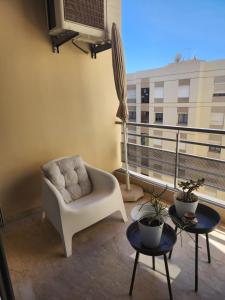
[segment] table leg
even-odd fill
[[[171,259],[173,248],[169,253],[169,257],[167,258]],[[175,226],[175,233],[177,233],[178,226]]]
[[[152,267],[154,271],[155,269],[155,256],[152,256]]]
[[[195,292],[199,291],[198,290],[198,235],[196,232],[195,237]]]
[[[167,256],[168,255],[164,254],[164,260],[166,272],[167,280],[168,288],[169,292],[170,300],[173,300],[171,285],[170,280],[169,269],[168,267]]]
[[[129,293],[129,295],[132,295],[133,287],[135,278],[136,270],[138,262],[139,257],[139,253],[137,250],[134,264],[132,277]]]
[[[208,259],[208,263],[211,263],[211,257],[210,253],[209,240],[208,233],[206,233],[206,239],[207,251]]]

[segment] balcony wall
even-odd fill
[[[114,88],[113,76],[111,64],[111,50],[107,51],[98,55],[96,60],[78,50],[69,42],[60,48],[60,54],[53,54],[48,38],[44,0],[12,0],[10,1],[2,1],[0,14],[1,42],[0,60],[1,64],[0,73],[1,78],[0,83],[1,106],[0,113],[0,132],[1,140],[0,155],[1,159],[0,180],[0,193],[1,205],[7,220],[26,214],[41,206],[41,181],[40,166],[49,160],[62,156],[77,154],[81,154],[86,161],[96,166],[110,171],[120,166],[120,127],[114,124],[116,111],[118,105]]]

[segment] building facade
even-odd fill
[[[194,59],[171,63],[164,67],[133,73],[127,75],[127,80],[129,120],[131,122],[189,127],[220,129],[225,129],[224,119],[225,111],[225,60],[209,61],[205,61]],[[166,140],[162,138],[172,139],[176,138],[175,133],[164,129],[156,128],[137,127],[131,125],[127,128],[129,134],[128,139],[129,143],[145,146],[155,149],[160,149],[168,151],[175,151],[176,143]],[[225,160],[225,149],[213,146],[202,146],[183,143],[179,141],[179,152],[210,158],[217,160]],[[216,134],[197,133],[180,131],[180,140],[195,141],[216,145],[225,145],[225,136]],[[139,173],[168,182],[172,182],[173,178],[160,170],[160,164],[154,168],[145,168],[144,160],[142,164],[130,164],[130,169]],[[225,198],[224,193],[214,188],[209,187],[205,187],[205,192],[214,197]]]

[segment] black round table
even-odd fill
[[[173,228],[167,224],[165,222],[163,229],[163,231],[161,239],[160,244],[158,247],[154,248],[148,248],[143,245],[141,241],[139,228],[138,226],[138,222],[133,222],[135,223],[130,224],[127,230],[127,237],[131,245],[136,251],[136,255],[133,270],[132,278],[129,293],[129,295],[132,295],[133,287],[135,278],[136,270],[140,253],[148,256],[152,256],[152,260],[153,270],[155,270],[155,256],[159,256],[162,255],[164,256],[164,260],[166,272],[168,287],[170,298],[170,300],[172,300],[173,299],[170,281],[169,271],[167,259],[167,255],[166,254],[172,250],[174,245],[176,241],[176,234]]]
[[[210,249],[209,244],[209,238],[208,233],[212,232],[220,222],[220,215],[213,209],[203,204],[199,203],[197,208],[196,213],[197,224],[192,224],[188,225],[181,221],[183,220],[177,216],[175,205],[170,206],[169,210],[169,214],[172,220],[175,225],[175,232],[177,232],[177,229],[180,228],[185,231],[190,233],[194,233],[195,235],[195,290],[197,293],[198,289],[198,247],[199,249],[198,242],[198,235],[201,234],[205,234],[206,236],[206,242],[208,259],[208,263],[211,263]],[[171,250],[169,255],[169,259],[171,258],[172,254],[172,250]]]

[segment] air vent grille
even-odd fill
[[[103,30],[104,30],[104,0],[64,0],[64,8],[65,20],[83,24],[89,26]]]

